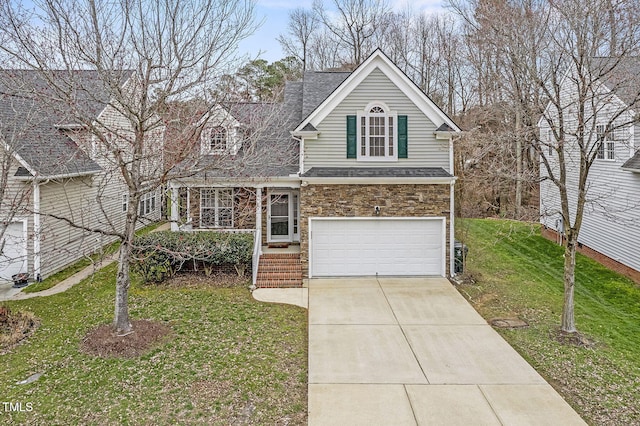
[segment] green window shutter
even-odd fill
[[[347,158],[357,158],[357,116],[353,115],[349,115],[345,118],[347,118]]]
[[[407,115],[397,115],[398,127],[398,158],[408,158],[408,134]]]

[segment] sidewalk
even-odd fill
[[[93,274],[97,271],[109,265],[117,260],[118,252],[106,257],[100,262],[90,265],[84,269],[48,289],[39,292],[31,293],[23,293],[22,290],[27,287],[19,288],[13,288],[13,283],[4,283],[0,284],[0,301],[31,299],[29,298],[48,296],[66,291],[67,290]]]

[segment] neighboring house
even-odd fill
[[[579,251],[640,282],[640,125],[632,124],[638,113],[635,108],[628,108],[638,104],[640,92],[640,80],[637,76],[637,71],[640,67],[640,58],[626,58],[615,72],[608,74],[598,87],[600,91],[595,107],[598,111],[596,121],[586,126],[592,129],[591,141],[596,143],[597,156],[589,172],[587,185],[588,189],[583,221],[578,240]],[[548,237],[560,239],[564,226],[560,213],[559,190],[550,182],[543,179],[540,186],[541,221]],[[543,119],[538,123],[542,141],[553,143],[552,130]],[[569,189],[576,188],[578,173],[575,167],[568,167]],[[569,106],[572,98],[568,88],[563,86],[564,99]],[[576,190],[569,193],[569,199],[575,208]],[[575,148],[566,154],[569,161],[577,155]],[[567,115],[566,122],[572,125],[571,116]],[[541,177],[546,175],[545,170],[541,168]],[[570,79],[565,79],[566,86],[570,84]]]
[[[353,72],[306,72],[302,82],[289,82],[285,89],[285,100],[279,110],[267,105],[238,105],[227,108],[229,115],[222,126],[211,121],[211,130],[202,133],[203,152],[210,151],[210,161],[214,161],[219,149],[239,149],[228,161],[243,164],[240,168],[222,168],[186,179],[172,180],[172,229],[212,229],[255,232],[258,237],[254,257],[261,257],[256,279],[258,286],[301,286],[302,278],[348,276],[453,276],[452,250],[454,210],[453,191],[453,134],[461,130],[386,56],[378,49]],[[280,129],[257,145],[270,147],[262,161],[247,160],[244,123],[248,110],[259,117],[271,114],[266,127]],[[300,269],[296,272],[285,267],[286,259]]]
[[[2,167],[0,181],[0,214],[2,218],[0,266],[0,280],[11,280],[12,274],[29,273],[31,279],[43,279],[83,257],[93,254],[116,238],[71,226],[70,221],[86,228],[113,231],[124,223],[128,200],[127,189],[113,172],[114,164],[101,150],[89,130],[75,119],[70,107],[47,95],[47,86],[35,72],[19,70],[3,70],[1,75],[0,94],[0,134]],[[78,89],[76,95],[78,106],[96,117],[96,122],[110,123],[110,128],[127,132],[128,124],[109,103],[108,93],[100,88],[95,71],[76,71],[76,77],[83,89]],[[152,192],[145,195],[140,204],[140,213],[150,220],[159,220],[160,202],[159,194]],[[130,79],[130,72],[124,84]]]

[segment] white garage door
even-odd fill
[[[8,225],[5,231],[3,238],[0,240],[2,251],[0,255],[0,280],[11,280],[11,276],[18,273],[26,272],[26,239],[24,233],[24,226],[23,222],[13,222]]]
[[[365,276],[374,275],[389,276],[444,275],[444,233],[445,221],[441,219],[409,218],[405,219],[367,218],[341,218],[337,219],[313,218],[311,222],[310,257],[310,272],[312,277],[335,276]]]

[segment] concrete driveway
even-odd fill
[[[309,425],[538,425],[542,424],[585,425],[583,421],[539,374],[486,323],[445,278],[364,278],[360,279],[311,279],[309,286]]]

